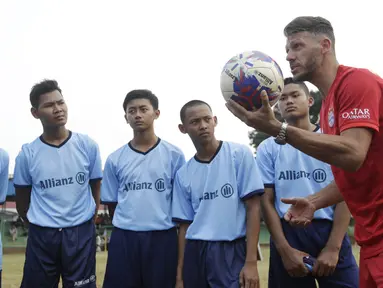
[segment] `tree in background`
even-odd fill
[[[310,95],[314,98],[314,102],[313,106],[310,107],[310,119],[313,124],[318,124],[319,120],[319,115],[321,107],[322,101],[321,95],[319,91],[310,91]],[[249,132],[250,145],[256,150],[260,143],[271,136],[262,132],[257,132],[256,130],[252,130],[254,131]],[[274,112],[276,117],[279,121],[283,121],[281,116],[277,104],[274,108]]]

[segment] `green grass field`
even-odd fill
[[[20,253],[15,254],[4,254],[3,259],[3,267],[2,280],[3,288],[19,288],[21,280],[24,261],[24,254]],[[267,286],[268,271],[269,249],[265,246],[263,246],[262,249],[264,260],[260,262],[258,268],[261,281],[261,287],[266,288]],[[102,287],[103,278],[106,265],[107,253],[105,252],[98,252],[97,255],[97,287]],[[359,248],[354,247],[354,254],[358,263],[359,263]]]

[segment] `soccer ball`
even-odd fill
[[[221,73],[220,86],[222,94],[225,100],[232,99],[244,107],[248,110],[252,110],[253,107],[258,108],[262,107],[260,96],[261,91],[265,90],[269,97],[270,105],[274,105],[278,101],[284,86],[284,81],[283,74],[279,66],[270,56],[258,51],[246,51],[231,58],[225,65]]]

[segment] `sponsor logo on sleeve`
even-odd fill
[[[368,120],[371,118],[369,109],[367,109],[353,108],[352,110],[346,111],[342,113],[341,114],[342,119],[351,120]]]

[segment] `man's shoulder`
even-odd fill
[[[361,68],[342,65],[340,65],[338,69],[338,72],[334,81],[335,86],[339,88],[344,86],[351,85],[349,84],[354,85],[359,83],[363,85],[363,81],[367,79],[374,81],[378,80],[382,80],[379,76],[379,75],[366,68]]]

